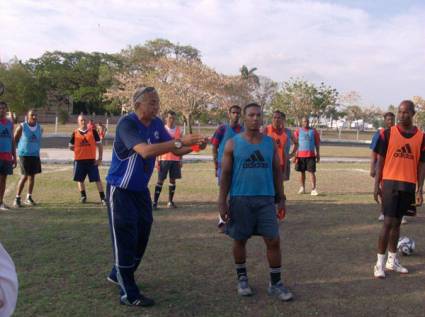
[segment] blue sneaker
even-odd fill
[[[284,301],[288,301],[292,299],[293,298],[293,294],[285,287],[281,281],[279,281],[279,282],[273,285],[269,284],[268,293],[269,295],[278,297],[280,300]]]

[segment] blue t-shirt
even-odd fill
[[[372,138],[371,143],[369,147],[372,151],[373,150],[375,149],[379,139],[380,131],[382,130],[378,129],[380,130],[376,131]]]
[[[132,149],[133,147],[141,143],[154,144],[168,141],[172,139],[166,130],[162,121],[156,117],[150,122],[149,126],[146,126],[140,121],[135,113],[130,113],[119,120],[116,129],[115,139],[113,144],[112,159],[111,165],[106,179],[109,184],[113,186],[134,191],[142,191],[146,190],[155,165],[155,157],[151,157],[144,159]]]

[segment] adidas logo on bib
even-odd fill
[[[263,156],[259,150],[257,150],[253,152],[248,159],[247,158],[243,164],[243,168],[268,168],[268,164],[265,160]]]
[[[394,157],[399,158],[414,159],[414,157],[412,153],[412,150],[410,144],[406,144],[400,148],[394,153]]]

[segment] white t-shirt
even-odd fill
[[[8,317],[12,315],[15,309],[17,300],[18,290],[18,283],[17,276],[14,263],[11,258],[7,252],[0,243],[0,317]]]

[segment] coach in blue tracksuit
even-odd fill
[[[156,156],[169,152],[179,155],[183,155],[191,152],[191,145],[200,144],[203,149],[206,145],[205,139],[198,135],[186,135],[180,139],[172,139],[165,129],[161,120],[156,117],[159,110],[159,97],[154,87],[144,87],[136,90],[133,97],[134,112],[122,117],[117,125],[111,165],[107,177],[107,189],[108,211],[115,263],[107,280],[120,286],[120,303],[132,306],[150,306],[154,304],[153,300],[141,294],[134,278],[134,273],[141,261],[147,245],[153,220],[152,215],[152,204],[148,188],[148,184],[154,168]]]

